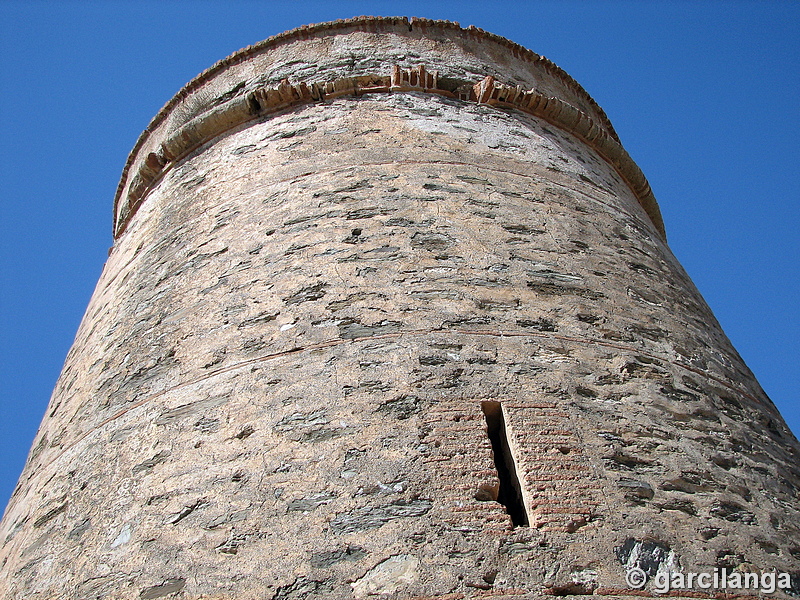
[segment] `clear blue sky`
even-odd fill
[[[168,2],[0,2],[0,395],[0,507],[4,506],[15,484],[58,375],[111,244],[112,199],[127,153],[152,116],[189,78],[241,47],[302,24],[366,14],[419,16],[454,20],[508,37],[555,61],[579,81],[608,113],[626,148],[648,177],[662,209],[671,246],[711,306],[732,341],[795,431],[800,434],[798,262],[800,255],[800,149],[800,2],[475,2]]]

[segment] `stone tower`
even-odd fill
[[[631,593],[625,576],[641,568],[651,592],[659,574],[712,570],[800,572],[800,447],[667,247],[661,217],[646,180],[621,145],[606,115],[578,84],[550,61],[504,39],[453,23],[401,18],[361,18],[296,29],[235,53],[194,79],[162,109],[139,139],[125,167],[115,203],[114,245],[0,528],[0,596],[11,599],[130,599],[459,598]]]

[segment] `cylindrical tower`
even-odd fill
[[[115,203],[114,245],[0,528],[0,595],[11,599],[178,598],[253,599],[413,597],[449,598],[631,593],[625,575],[642,570],[650,592],[664,573],[800,571],[800,447],[667,247],[659,211],[646,180],[621,145],[605,114],[576,82],[546,59],[499,37],[447,22],[393,18],[359,18],[297,29],[242,50],[197,77],[163,108],[140,138],[125,168]]]

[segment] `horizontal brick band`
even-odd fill
[[[186,156],[214,138],[249,122],[302,105],[367,94],[413,92],[431,93],[491,106],[516,109],[532,115],[576,136],[595,151],[613,167],[630,188],[662,238],[666,239],[663,222],[657,202],[643,173],[622,146],[604,112],[572,78],[548,60],[514,43],[476,28],[461,30],[457,23],[411,19],[361,17],[354,19],[322,24],[290,31],[240,51],[221,61],[193,80],[161,110],[138,140],[124,168],[114,204],[114,237],[119,237],[151,189],[169,169]],[[183,99],[220,71],[277,45],[335,31],[350,30],[375,32],[398,28],[404,21],[408,27],[456,29],[463,34],[481,39],[486,38],[507,47],[514,56],[535,62],[563,83],[593,109],[593,116],[563,100],[543,93],[534,88],[528,90],[499,83],[491,75],[478,82],[444,80],[424,65],[405,69],[396,64],[389,75],[372,74],[320,82],[291,84],[286,78],[276,87],[258,87],[199,114],[169,134],[156,149],[140,157],[140,151],[155,129],[163,123],[169,113]]]

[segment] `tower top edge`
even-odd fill
[[[177,129],[197,115],[189,105],[205,86],[216,79],[224,79],[229,72],[253,60],[294,43],[359,33],[378,35],[385,34],[434,40],[442,37],[459,38],[474,46],[491,46],[521,62],[534,66],[563,87],[578,105],[579,111],[588,114],[591,122],[613,148],[612,155],[624,154],[635,181],[621,173],[631,186],[662,238],[666,239],[659,207],[644,176],[622,147],[618,136],[605,112],[581,85],[565,71],[548,59],[515,42],[472,25],[464,28],[458,22],[411,17],[358,16],[351,18],[306,25],[285,31],[243,48],[218,61],[185,84],[158,112],[140,135],[126,160],[115,195],[113,232],[115,239],[121,234],[130,218],[138,207],[127,198],[137,187],[143,197],[150,182],[140,180],[143,172],[146,180],[149,170],[148,163],[163,161],[163,154],[159,159],[154,152],[168,137],[166,132]],[[157,170],[164,165],[156,165]]]

